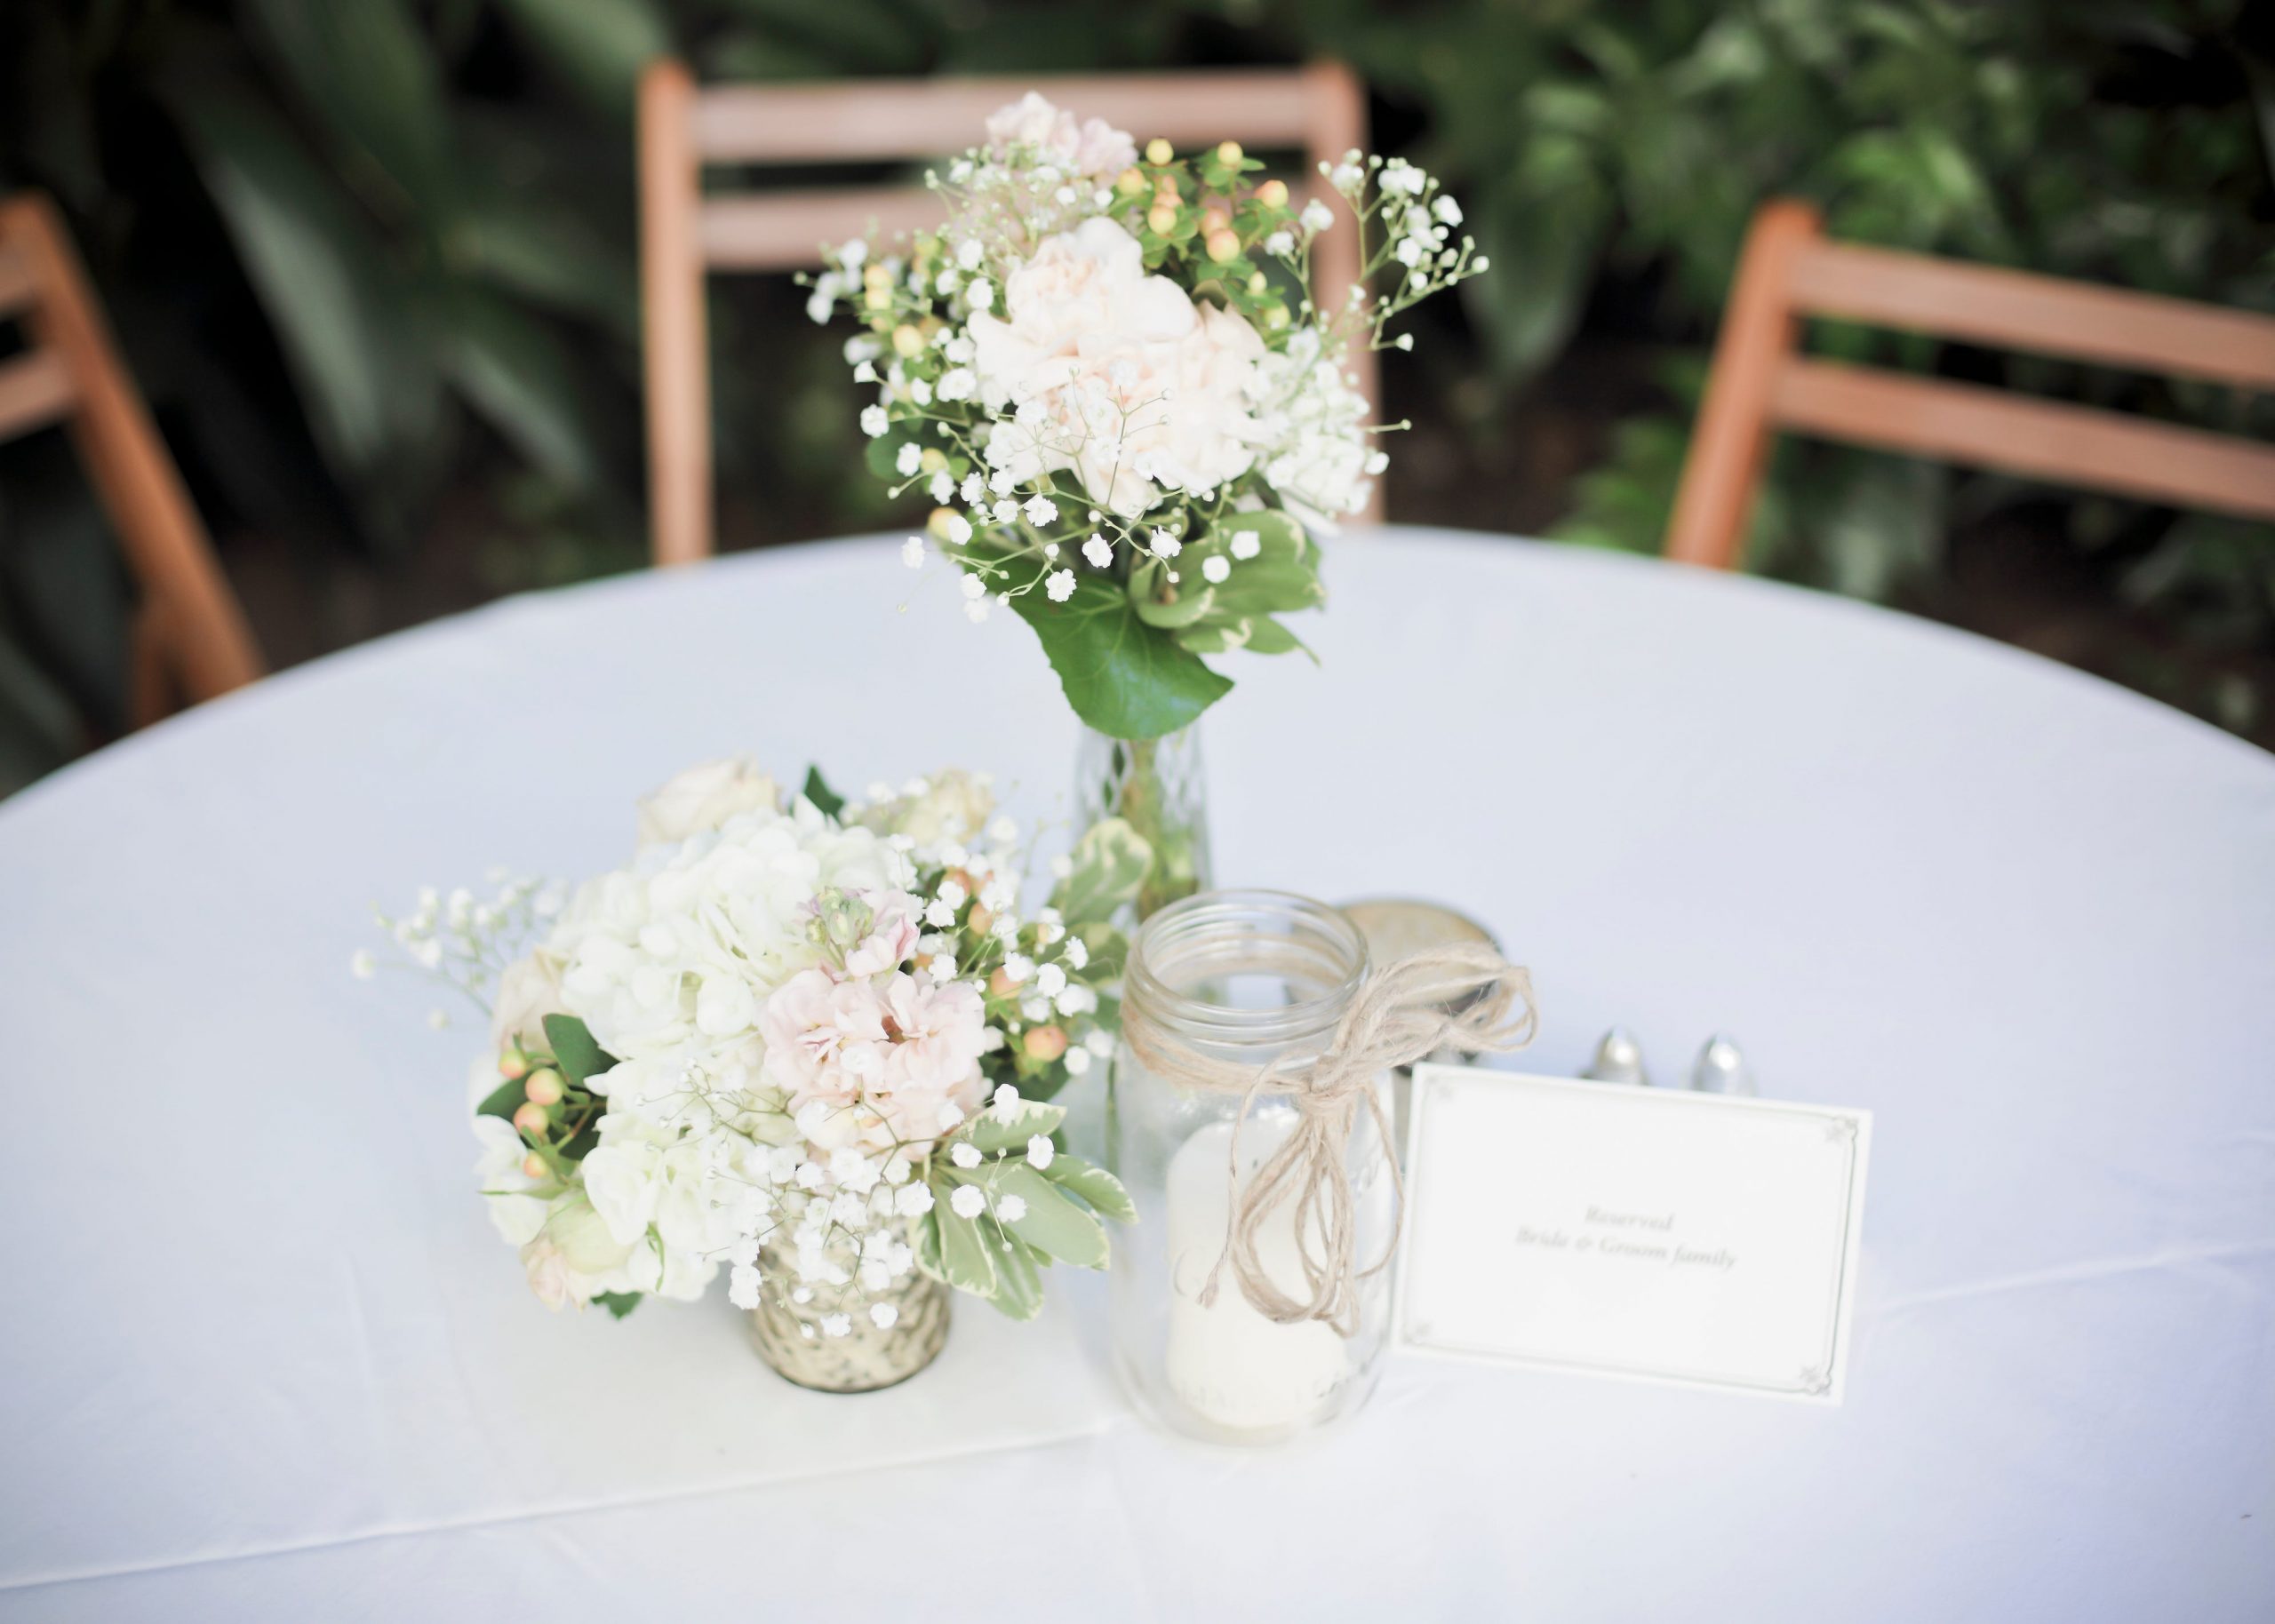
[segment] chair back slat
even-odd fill
[[[653,553],[659,565],[694,561],[713,552],[709,383],[704,278],[708,271],[780,272],[818,267],[822,246],[879,229],[889,237],[939,222],[943,206],[930,192],[900,183],[763,193],[703,187],[706,167],[805,165],[935,160],[977,144],[987,115],[1034,89],[1081,118],[1099,117],[1143,142],[1159,135],[1184,149],[1231,139],[1262,152],[1301,153],[1300,192],[1324,195],[1319,166],[1365,144],[1365,97],[1349,70],[1328,62],[1295,69],[1092,76],[909,80],[698,89],[683,65],[653,62],[642,77],[639,110],[641,249]],[[1358,235],[1345,215],[1313,251],[1314,298],[1335,310],[1360,275]],[[1362,345],[1351,350],[1346,366],[1367,400],[1378,404],[1376,356]]]
[[[2275,317],[2011,271],[1827,242],[1812,208],[1777,199],[1757,211],[1734,284],[1668,531],[1668,558],[1724,569],[1736,564],[1772,435],[1781,429],[2144,499],[2260,519],[2275,519],[2275,445],[1968,385],[1808,360],[1800,352],[1805,318],[1835,318],[2013,350],[2262,391],[2275,389]]]
[[[2197,506],[2259,520],[2275,520],[2275,449],[2224,435],[1965,384],[1817,361],[1795,361],[1784,369],[1773,400],[1776,420],[1784,427],[1844,442],[1996,469],[2021,476],[2183,506]]]
[[[16,316],[31,303],[36,291],[32,271],[21,256],[0,244],[0,320]]]
[[[704,200],[699,211],[699,238],[704,259],[713,269],[746,271],[790,271],[810,267],[815,259],[815,244],[863,235],[874,227],[890,237],[940,223],[944,208],[938,195],[921,187],[854,191],[795,191],[714,196]]]
[[[1315,93],[1298,72],[1201,72],[1126,76],[869,81],[828,84],[718,87],[699,92],[693,112],[694,146],[706,163],[754,164],[933,159],[973,145],[987,116],[1034,89],[1083,118],[1097,117],[1131,132],[1140,143],[1157,135],[1177,144],[1232,139],[1265,148],[1305,147],[1315,124]]]
[[[0,442],[57,423],[70,412],[76,394],[68,370],[60,354],[42,348],[0,364]]]
[[[1790,291],[1793,306],[1805,314],[1832,317],[2063,358],[2265,390],[2275,389],[2275,321],[2246,313],[2037,275],[1820,241],[1796,258]]]

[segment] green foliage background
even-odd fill
[[[1448,177],[1496,265],[1440,322],[1441,369],[1393,379],[1399,411],[1493,424],[1593,327],[1644,341],[1661,403],[1617,429],[1608,458],[1552,499],[1569,539],[1650,550],[1658,544],[1704,354],[1749,211],[1773,192],[1819,199],[1837,235],[2269,310],[2275,299],[2275,25],[2239,1],[1423,0],[1131,0],[1114,7],[963,0],[19,0],[0,12],[0,188],[45,187],[65,208],[179,458],[217,533],[270,537],[289,571],[459,569],[471,594],[636,564],[643,532],[629,125],[634,75],[650,55],[678,50],[706,76],[762,79],[1279,61],[1332,53],[1359,65],[1375,92],[1378,140]],[[0,449],[0,792],[119,725],[127,585],[66,450],[52,434]],[[793,288],[721,298],[721,448],[729,534],[808,534],[875,520],[834,338],[805,327]],[[1881,598],[1936,567],[1950,525],[2044,495],[1880,458],[1790,447],[1756,533],[1755,568]],[[2266,529],[2081,500],[2055,510],[2077,548],[2119,561],[2107,577],[2135,601],[2169,603],[2184,636],[2220,649],[2275,649],[2275,538]],[[1820,347],[2223,427],[2275,433],[2270,405],[2212,391],[1836,330]],[[371,628],[325,623],[304,629],[309,649]],[[437,566],[435,535],[483,537]]]

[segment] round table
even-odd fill
[[[854,784],[956,763],[991,768],[1022,816],[1063,808],[1075,730],[1029,633],[1006,613],[970,626],[943,572],[905,573],[890,538],[805,546],[513,601],[298,669],[113,747],[0,806],[0,1029],[7,1042],[0,1330],[0,1619],[1301,1618],[2266,1620],[2275,1601],[2275,759],[2125,691],[1937,626],[1771,585],[1501,538],[1394,529],[1330,544],[1331,609],[1304,625],[1321,660],[1233,658],[1238,689],[1206,724],[1219,878],[1336,898],[1398,892],[1456,903],[1535,967],[1546,1022],[1528,1068],[1572,1074],[1611,1023],[1630,1026],[1664,1078],[1718,1030],[1742,1042],[1770,1095],[1869,1107],[1876,1116],[1853,1360],[1840,1408],[1401,1357],[1355,1423],[1281,1453],[1221,1453],[1156,1435],[1123,1412],[1101,1373],[1096,1282],[1058,1278],[1043,1325],[998,1330],[969,1304],[938,1373],[874,1400],[798,1396],[755,1365],[723,1302],[553,1318],[528,1294],[474,1197],[463,1073],[471,1034],[427,1031],[424,992],[347,976],[372,904],[510,866],[574,876],[628,856],[632,798],[692,760],[738,751]]]

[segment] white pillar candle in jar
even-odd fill
[[[1278,1325],[1249,1305],[1229,1263],[1220,1273],[1215,1301],[1204,1306],[1201,1296],[1225,1246],[1230,1214],[1229,1158],[1233,1143],[1234,1123],[1218,1120],[1201,1127],[1180,1145],[1170,1160],[1166,1183],[1171,1288],[1166,1370],[1169,1387],[1194,1413],[1214,1425],[1241,1433],[1294,1428],[1321,1410],[1349,1373],[1350,1363],[1343,1337],[1321,1321]],[[1297,1246],[1293,1199],[1272,1211],[1258,1238],[1258,1256],[1272,1284],[1300,1301],[1307,1295]],[[1274,1111],[1253,1115],[1238,1135],[1242,1185],[1283,1142],[1296,1120],[1290,1111]]]

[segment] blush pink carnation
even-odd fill
[[[766,1048],[764,1076],[785,1093],[794,1116],[818,1101],[831,1109],[809,1135],[827,1149],[852,1143],[882,1150],[898,1143],[930,1142],[978,1106],[983,1082],[978,1063],[985,1041],[984,1006],[977,990],[963,982],[943,983],[898,971],[883,977],[840,981],[818,967],[795,975],[770,996],[759,1021]]]
[[[870,892],[862,898],[874,911],[874,920],[871,933],[848,953],[844,966],[849,975],[866,977],[897,969],[915,952],[922,928],[918,918],[922,905],[918,898],[903,891]]]

